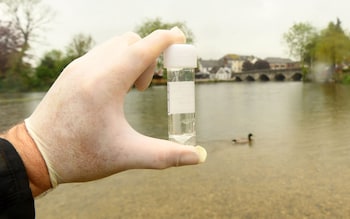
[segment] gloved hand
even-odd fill
[[[157,139],[145,136],[135,131],[128,123],[125,118],[123,108],[124,100],[128,91],[134,84],[140,91],[147,88],[153,76],[156,58],[171,44],[184,42],[185,38],[182,32],[176,27],[171,30],[159,30],[142,39],[136,33],[128,33],[114,38],[93,49],[85,55],[69,64],[59,77],[30,117],[25,120],[26,128],[36,144],[44,159],[48,168],[52,186],[54,187],[61,183],[89,181],[108,176],[128,169],[141,168],[152,168],[159,169],[176,166],[195,164],[204,162],[206,155],[206,150],[200,147],[185,146],[165,140]]]

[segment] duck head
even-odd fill
[[[248,140],[251,141],[252,139],[253,134],[251,133],[249,133],[248,136]]]

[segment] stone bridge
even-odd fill
[[[296,69],[291,69],[271,70],[259,70],[249,71],[238,73],[233,73],[231,77],[233,78],[230,80],[239,81],[301,81],[303,76],[301,68],[294,68]]]

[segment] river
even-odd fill
[[[325,84],[294,82],[278,82],[255,83],[217,83],[196,85],[196,109],[197,141],[208,150],[208,161],[202,165],[167,169],[162,171],[148,170],[137,170],[127,171],[98,181],[81,184],[64,184],[43,197],[36,199],[37,218],[270,218],[350,218],[350,164],[350,86],[338,84]],[[126,116],[131,125],[140,132],[154,137],[167,138],[166,86],[155,86],[142,93],[131,89],[125,103]],[[28,116],[42,98],[43,93],[0,95],[0,129],[4,130]],[[245,137],[249,132],[254,134],[254,142],[250,145],[234,145],[231,140],[236,137]]]

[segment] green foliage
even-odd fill
[[[142,38],[148,35],[154,31],[158,29],[171,29],[171,28],[176,26],[183,31],[186,37],[187,41],[187,43],[192,44],[194,41],[194,37],[193,33],[187,26],[185,22],[180,22],[166,23],[161,20],[162,19],[158,17],[154,19],[146,19],[141,25],[137,26],[135,32],[139,34]]]
[[[288,33],[284,34],[284,38],[289,47],[291,55],[296,56],[299,52],[300,59],[302,62],[306,62],[311,69],[318,63],[321,63],[329,68],[335,80],[341,80],[342,66],[346,66],[350,65],[350,37],[342,27],[341,22],[338,18],[336,22],[330,22],[327,27],[318,32],[308,23],[301,23],[293,25],[290,29]],[[346,74],[343,81],[348,81],[348,77]],[[304,79],[308,78],[307,72],[304,75]]]
[[[39,66],[35,69],[35,73],[31,81],[31,87],[42,90],[47,90],[54,82],[59,75],[67,65],[75,59],[85,54],[93,45],[93,40],[91,36],[82,34],[76,34],[73,38],[67,47],[66,54],[58,50],[54,50],[47,52],[41,60]]]
[[[61,51],[57,50],[53,50],[51,51],[46,53],[42,59],[41,60],[40,64],[35,70],[35,74],[31,82],[32,87],[36,88],[37,89],[45,90],[49,88],[53,83],[63,69],[70,63],[71,59],[67,57],[65,57]]]
[[[348,74],[346,74],[343,76],[342,83],[346,84],[350,84],[350,75]]]
[[[310,65],[314,62],[316,50],[317,40],[319,39],[319,35],[317,32],[308,44],[307,44],[305,48],[305,52],[302,58],[302,60],[304,63],[308,63]]]
[[[7,69],[7,71],[0,71],[5,73],[0,74],[0,90],[10,91],[11,90],[17,91],[36,90],[47,90],[54,82],[58,76],[63,70],[67,65],[75,59],[83,55],[93,46],[94,42],[91,36],[82,34],[77,34],[68,45],[65,52],[58,50],[52,50],[44,54],[43,58],[41,58],[39,65],[35,68],[28,64],[24,62],[19,63],[22,65],[15,65],[15,67]],[[17,49],[9,57],[13,56],[18,55]],[[1,36],[0,38],[0,47],[1,45]],[[16,60],[16,58],[12,58],[11,60]],[[2,54],[0,53],[0,59]]]
[[[345,57],[350,57],[350,38],[345,33],[341,26],[340,20],[338,19],[336,25],[332,22],[329,23],[328,27],[322,30],[320,34],[316,40],[314,47],[314,60],[319,62],[328,63],[334,66],[343,62]]]
[[[176,26],[185,34],[186,40],[187,43],[192,44],[194,43],[194,35],[192,31],[188,28],[185,22],[179,22],[167,23],[162,21],[161,18],[158,17],[154,19],[147,19],[140,25],[136,27],[135,32],[139,34],[142,38],[159,29],[170,29]],[[163,78],[167,78],[166,69],[163,68],[163,57],[161,56],[157,59],[156,72],[162,72]]]
[[[302,61],[305,56],[307,52],[307,48],[312,42],[316,34],[316,30],[311,24],[307,23],[296,23],[290,28],[288,32],[283,35],[283,38],[289,48],[289,52],[291,56],[298,59]]]

